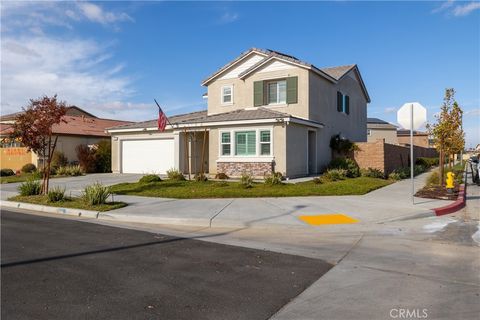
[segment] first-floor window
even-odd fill
[[[260,154],[263,155],[270,155],[271,153],[271,132],[268,130],[264,130],[266,131],[260,131]]]
[[[243,131],[241,132],[235,132],[235,154],[238,155],[255,155],[256,153],[256,131]]]
[[[231,139],[230,132],[223,132],[221,135],[221,152],[222,156],[227,156],[231,155]]]

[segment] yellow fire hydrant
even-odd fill
[[[454,192],[453,191],[454,185],[454,180],[455,174],[451,172],[449,172],[447,173],[446,184],[447,192],[450,193]]]

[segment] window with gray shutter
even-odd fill
[[[255,107],[264,105],[264,85],[263,81],[255,81],[254,84],[254,105]]]
[[[298,102],[298,77],[288,77],[286,80],[287,91],[287,95],[286,100],[287,104],[294,104]]]

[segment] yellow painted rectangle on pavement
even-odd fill
[[[343,214],[326,214],[324,215],[309,215],[299,216],[300,219],[305,222],[311,225],[315,225],[338,224],[349,224],[356,223],[359,221]]]

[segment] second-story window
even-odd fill
[[[267,92],[268,96],[267,98],[268,104],[285,104],[286,102],[287,90],[286,81],[284,80],[281,80],[277,81],[267,82]]]
[[[222,89],[222,104],[232,104],[233,102],[233,86],[223,86]]]
[[[337,110],[338,112],[342,112],[346,114],[348,114],[350,113],[349,102],[349,96],[347,95],[342,94],[340,91],[337,91]]]

